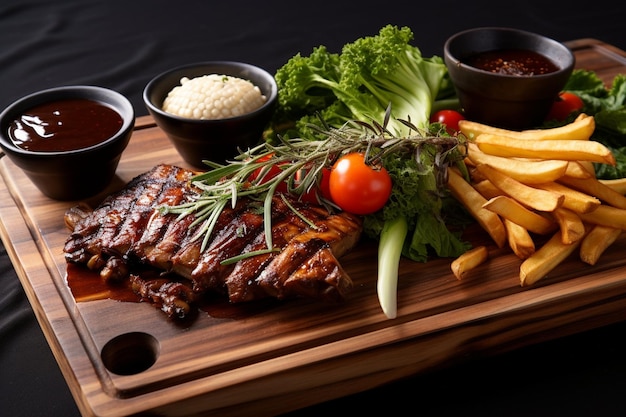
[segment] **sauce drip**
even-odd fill
[[[503,49],[478,53],[467,58],[464,63],[474,67],[485,71],[507,75],[524,76],[541,75],[557,71],[559,67],[546,57],[534,51],[517,49]]]
[[[115,285],[105,282],[100,276],[98,272],[73,263],[67,263],[66,270],[66,281],[76,302],[96,301],[97,300],[110,299],[118,301],[133,302],[140,302],[140,297],[134,293],[128,280]]]
[[[133,291],[129,279],[118,283],[108,283],[102,280],[98,272],[89,269],[79,264],[67,263],[66,268],[66,283],[77,303],[109,299],[115,301],[140,303],[142,298]],[[285,301],[281,301],[271,298],[262,299],[243,303],[232,304],[222,295],[215,294],[207,296],[195,306],[198,310],[213,318],[226,319],[242,319],[266,312],[273,308],[285,304]],[[154,275],[154,271],[146,271],[143,273],[139,272],[139,275]],[[159,308],[158,304],[153,307]],[[180,323],[185,324],[185,320]],[[193,321],[193,313],[191,316]]]
[[[84,99],[66,99],[52,102],[36,106],[27,111],[11,123],[8,130],[9,137],[16,146],[25,150],[45,152],[54,152],[80,149],[89,147],[105,141],[119,131],[123,124],[123,119],[114,109],[97,101]]]

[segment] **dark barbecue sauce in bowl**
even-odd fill
[[[516,49],[502,49],[483,52],[472,55],[465,59],[464,63],[470,66],[486,71],[505,75],[522,76],[529,76],[546,74],[558,71],[559,67],[546,57],[539,53],[530,50]]]
[[[9,136],[14,145],[22,149],[39,152],[55,152],[82,149],[101,143],[115,135],[122,128],[123,122],[122,116],[110,107],[95,100],[81,99],[65,99],[36,106],[25,112],[9,125]]]

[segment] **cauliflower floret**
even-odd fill
[[[236,117],[253,111],[262,106],[266,101],[266,96],[262,94],[259,88],[249,81],[231,76],[215,74],[210,74],[190,79],[184,76],[180,81],[180,85],[173,88],[165,99],[162,107],[164,111],[183,117],[197,119],[218,119]]]

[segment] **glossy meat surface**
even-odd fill
[[[226,259],[266,248],[262,202],[240,197],[235,208],[227,206],[219,217],[207,247],[202,251],[202,239],[196,238],[200,225],[191,226],[195,215],[159,214],[158,206],[175,205],[195,199],[199,193],[189,182],[194,172],[170,165],[160,165],[130,181],[124,189],[108,197],[93,212],[80,206],[70,209],[66,215],[66,223],[72,230],[64,246],[66,260],[98,271],[104,280],[131,279],[133,289],[144,298],[161,305],[164,311],[175,311],[169,315],[180,316],[185,314],[178,306],[193,303],[196,296],[209,292],[225,293],[231,302],[243,302],[268,297],[283,298],[302,297],[339,301],[343,299],[352,287],[352,281],[336,259],[355,246],[361,236],[361,219],[346,213],[330,213],[323,207],[290,200],[288,206],[280,195],[274,197],[272,207],[272,238],[276,251],[247,257],[233,263],[223,263]],[[158,278],[145,277],[135,272],[147,266],[162,272]]]

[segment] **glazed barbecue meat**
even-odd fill
[[[135,178],[121,191],[108,197],[93,211],[81,206],[74,207],[66,213],[66,223],[72,231],[64,246],[66,260],[98,271],[104,280],[131,280],[133,289],[144,299],[157,304],[171,316],[184,316],[200,295],[210,292],[223,292],[234,303],[269,297],[281,299],[296,297],[343,300],[353,283],[336,259],[354,247],[360,237],[362,227],[360,218],[346,213],[330,213],[323,207],[290,200],[289,204],[297,210],[297,215],[279,195],[274,197],[271,211],[273,244],[279,251],[247,257],[230,264],[221,262],[235,256],[266,248],[262,202],[240,197],[235,208],[227,206],[219,217],[206,249],[201,251],[202,239],[197,239],[199,225],[191,227],[194,215],[181,217],[176,214],[159,214],[157,208],[163,205],[177,205],[194,199],[199,193],[189,182],[194,172],[170,165],[159,165],[150,171]],[[136,273],[146,267],[161,271],[159,275]],[[302,217],[316,225],[311,226]]]

